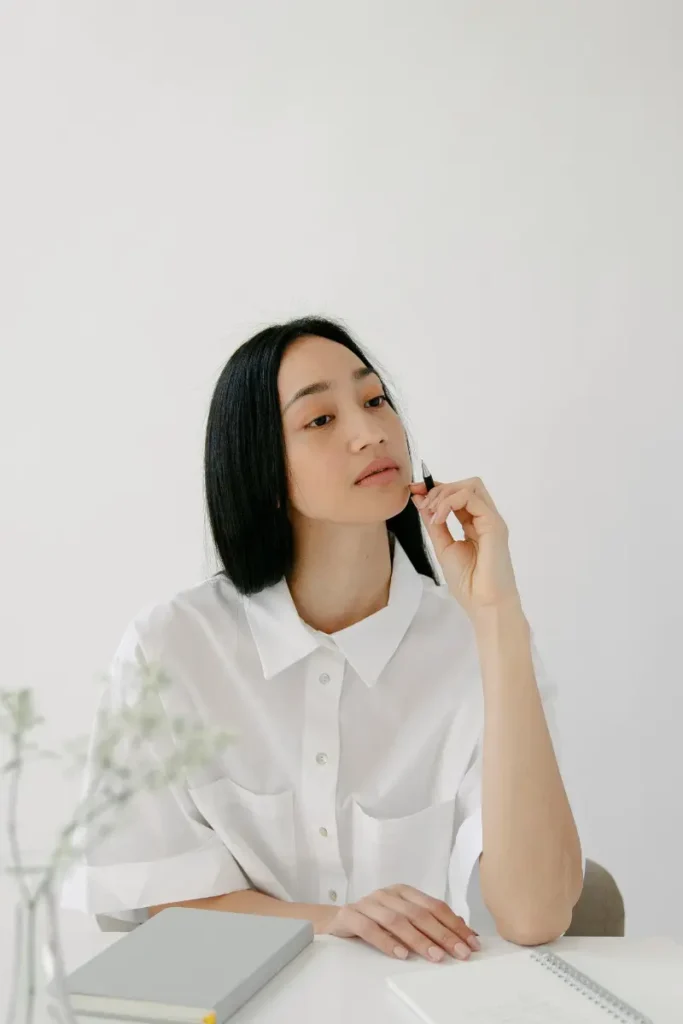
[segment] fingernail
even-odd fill
[[[430,958],[436,961],[442,960],[444,955],[444,951],[438,947],[434,946],[430,946],[428,950],[428,954]]]
[[[408,955],[408,951],[406,948],[399,945],[394,946],[394,953],[397,957],[402,959],[406,959]]]
[[[471,952],[470,948],[463,943],[458,942],[454,948],[457,956],[464,959],[469,957]]]
[[[467,940],[472,949],[477,951],[481,950],[481,944],[479,940],[475,935],[470,935]]]

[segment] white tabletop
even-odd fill
[[[385,980],[388,975],[416,970],[467,969],[468,962],[460,963],[449,958],[441,964],[431,964],[417,955],[404,962],[392,959],[358,940],[340,939],[328,936],[317,936],[312,943],[231,1018],[231,1024],[326,1024],[414,1024],[419,1019],[388,987]],[[670,938],[585,938],[565,937],[547,946],[561,955],[563,950],[585,950],[610,956],[628,954],[670,955],[672,949],[682,949]],[[122,934],[99,932],[91,921],[76,912],[64,912],[63,938],[67,971],[72,970],[114,941],[120,941]],[[483,951],[471,954],[473,960],[519,952],[520,948],[499,938],[482,936]],[[95,1024],[95,1018],[79,1016],[81,1024]]]

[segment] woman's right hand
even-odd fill
[[[358,937],[388,955],[404,959],[413,951],[432,961],[442,960],[445,952],[459,959],[467,960],[472,949],[477,950],[481,948],[475,932],[444,901],[436,899],[409,885],[395,884],[377,890],[355,902],[336,909],[318,929],[319,933],[345,937]]]

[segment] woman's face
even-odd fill
[[[403,424],[386,399],[378,376],[367,368],[357,356],[343,345],[317,336],[306,336],[298,339],[286,349],[281,362],[278,379],[286,451],[290,504],[304,517],[342,523],[369,523],[388,519],[402,511],[410,497],[408,485],[413,477]],[[374,484],[357,484],[357,478],[376,459],[392,459],[398,468],[376,479]],[[296,397],[299,390],[317,385],[316,392]]]

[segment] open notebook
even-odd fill
[[[649,952],[636,955],[632,952],[608,957],[592,952],[563,951],[561,956],[544,946],[490,958],[460,963],[444,963],[388,977],[387,984],[428,1024],[525,1024],[667,1024],[683,1024],[683,947],[672,942],[662,947],[653,946]]]

